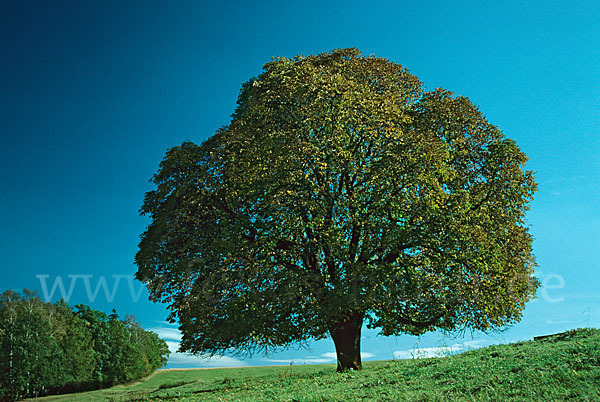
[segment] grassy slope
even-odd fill
[[[422,401],[435,400],[600,400],[600,330],[585,328],[542,340],[495,346],[443,358],[376,362],[367,362],[362,372],[335,373],[333,365],[173,371],[160,372],[139,384],[80,394],[68,398],[46,398],[56,400],[192,400],[253,401],[257,400],[306,401],[399,400]]]

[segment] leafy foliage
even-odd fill
[[[386,335],[462,329],[491,330],[519,320],[526,302],[532,298],[539,283],[533,278],[532,240],[523,219],[536,187],[532,173],[523,170],[527,157],[467,99],[442,89],[425,92],[420,81],[401,66],[382,58],[364,57],[355,49],[343,49],[313,56],[275,59],[264,66],[263,74],[243,84],[231,123],[198,146],[188,141],[168,151],[153,179],[156,189],[147,193],[140,212],[152,218],[136,253],[137,277],[145,282],[153,299],[170,305],[170,319],[179,321],[183,335],[182,350],[201,353],[266,350],[332,334],[338,350],[346,348],[360,368],[360,328],[365,321]]]
[[[49,388],[56,386],[59,381],[58,362],[60,355],[60,351],[57,341],[52,335],[50,323],[46,317],[46,308],[45,304],[28,292],[22,297],[14,292],[8,291],[1,296],[0,303],[0,340],[1,382],[0,395],[8,399],[12,398],[17,399],[27,396],[36,396],[43,393]]]
[[[131,318],[121,322],[117,317],[110,318],[105,314],[83,305],[77,306],[75,310],[62,301],[55,304],[45,303],[28,290],[22,295],[8,290],[0,296],[0,400],[15,400],[27,397],[35,397],[51,393],[63,393],[103,387],[132,381],[143,377],[165,364],[169,353],[166,343],[155,334],[144,330]]]

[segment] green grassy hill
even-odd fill
[[[367,362],[362,372],[334,373],[335,365],[236,368],[204,370],[160,371],[141,383],[74,395],[44,398],[48,400],[181,401],[207,400],[216,401],[250,401],[263,400],[296,401],[408,400],[412,401],[463,400],[529,400],[600,400],[600,329],[580,329],[535,341],[493,346],[457,355],[441,358],[372,362]]]

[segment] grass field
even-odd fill
[[[547,401],[564,400],[600,400],[600,329],[580,329],[536,341],[493,346],[457,355],[440,358],[371,362],[366,362],[361,372],[335,373],[335,365],[315,365],[256,367],[200,370],[173,370],[159,371],[140,383],[85,393],[45,398],[41,399],[59,401],[75,400],[88,401],[251,401],[264,400],[287,401],[330,401],[393,400],[428,401],[453,400],[500,400],[504,401],[543,400]]]

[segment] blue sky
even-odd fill
[[[48,294],[57,278],[63,281],[67,293],[72,280],[71,304],[84,303],[103,310],[135,315],[145,328],[153,328],[176,347],[179,333],[165,322],[166,308],[148,301],[138,282],[130,281],[138,239],[148,221],[137,212],[165,150],[188,139],[198,143],[229,122],[241,84],[261,71],[262,65],[274,56],[307,55],[344,47],[358,47],[362,52],[390,59],[405,66],[431,89],[442,87],[468,97],[510,137],[515,139],[530,159],[528,168],[535,171],[539,189],[528,216],[541,280],[546,286],[528,306],[523,321],[503,333],[490,336],[478,334],[450,339],[434,334],[421,337],[384,338],[366,330],[362,348],[367,360],[451,352],[584,326],[600,327],[600,196],[600,1],[537,1],[446,1],[305,2],[88,2],[2,1],[0,14],[0,290],[30,288],[43,294],[42,281],[46,281]],[[311,348],[246,359],[227,356],[212,362],[175,354],[169,367],[321,362],[334,360],[331,340],[312,343]],[[110,292],[93,293],[103,277]],[[53,300],[61,296],[56,287]]]

